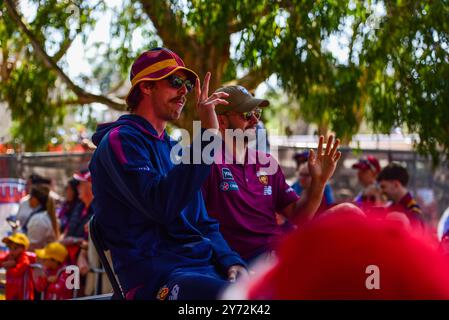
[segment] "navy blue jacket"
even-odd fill
[[[239,264],[245,265],[237,253],[231,250],[219,232],[218,222],[207,214],[200,188],[210,171],[210,165],[202,164],[182,164],[174,165],[170,159],[170,151],[176,143],[165,131],[160,138],[150,123],[140,116],[134,115],[123,115],[116,122],[99,125],[92,141],[98,146],[90,163],[90,169],[92,176],[94,199],[92,205],[107,245],[111,251],[114,267],[125,291],[142,285],[149,286],[156,292],[170,273],[179,268],[193,268],[214,265],[224,274],[231,265]],[[128,196],[123,190],[129,190]]]

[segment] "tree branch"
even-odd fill
[[[124,110],[126,106],[122,103],[116,102],[105,96],[89,93],[74,83],[72,81],[44,50],[39,42],[32,32],[27,27],[24,23],[16,10],[12,0],[5,0],[8,11],[12,19],[23,33],[28,37],[35,51],[37,56],[41,59],[45,66],[55,71],[62,80],[78,97],[87,103],[91,103],[96,102],[104,104],[116,110]]]
[[[67,36],[62,43],[57,53],[53,55],[52,59],[54,60],[52,61],[58,62],[65,54],[70,47],[74,39],[71,39],[68,34]]]
[[[160,0],[156,1],[152,0],[140,0],[143,10],[151,20],[157,31],[164,43],[164,45],[174,50],[177,49],[184,44],[194,41],[194,38],[188,35],[185,31],[185,27],[180,19],[176,17],[169,4],[166,0]]]
[[[251,91],[255,90],[259,84],[266,80],[271,74],[271,73],[266,66],[267,62],[261,66],[253,69],[251,70],[244,76],[242,78],[233,80],[226,83],[223,85],[240,85]]]

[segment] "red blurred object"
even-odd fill
[[[438,244],[425,234],[414,229],[406,228],[401,224],[394,221],[356,214],[351,210],[345,209],[337,210],[318,218],[296,231],[281,244],[278,253],[278,263],[270,270],[249,286],[248,299],[449,299],[449,260],[438,248]],[[379,288],[372,288],[369,284],[375,272],[378,279]]]

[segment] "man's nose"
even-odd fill
[[[181,87],[180,89],[179,87],[178,93],[181,95],[186,95],[188,92],[187,88],[185,84],[184,83]]]
[[[256,116],[254,112],[253,112],[249,121],[250,121],[251,124],[257,124],[259,120]]]

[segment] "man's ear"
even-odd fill
[[[143,82],[138,83],[140,91],[144,94],[148,94],[147,95],[151,94],[152,90],[152,89],[154,86],[154,84],[150,82],[143,81]]]
[[[219,124],[220,129],[221,128],[225,128],[224,129],[228,128],[229,121],[226,116],[222,115],[217,115],[218,120]]]

